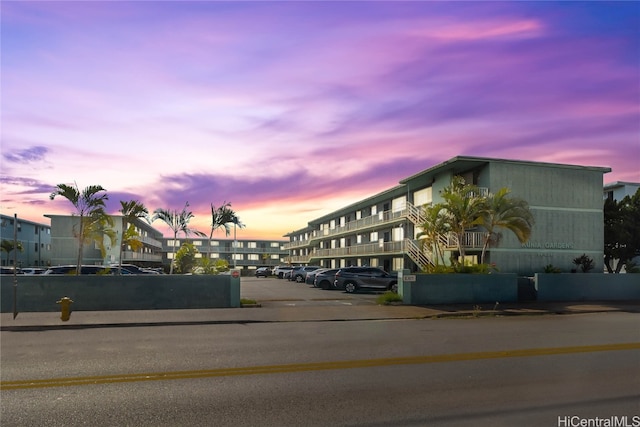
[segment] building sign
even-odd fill
[[[523,243],[521,247],[527,249],[575,249],[575,244],[571,242],[542,242],[528,241],[530,242]]]

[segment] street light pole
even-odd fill
[[[236,269],[236,248],[237,244],[236,233],[236,222],[238,221],[234,221],[234,242],[233,253],[233,257],[234,269]]]

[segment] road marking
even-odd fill
[[[0,382],[0,390],[29,389],[134,382],[204,378],[252,375],[331,370],[378,367],[400,365],[440,363],[490,359],[546,356],[611,351],[640,350],[640,342],[630,343],[562,347],[480,352],[453,354],[388,358],[308,363],[262,366],[185,371],[131,374],[92,376],[65,378],[41,379]]]

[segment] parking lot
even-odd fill
[[[322,305],[375,305],[377,296],[381,293],[364,291],[353,294],[349,294],[342,291],[332,290],[323,290],[304,283],[298,283],[273,277],[263,278],[248,277],[241,277],[241,298],[255,300],[263,306],[299,306]]]

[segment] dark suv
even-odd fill
[[[388,273],[379,268],[373,267],[349,267],[340,269],[336,272],[334,284],[335,288],[344,290],[348,293],[353,293],[360,289],[370,289],[387,290],[397,292],[397,275]]]

